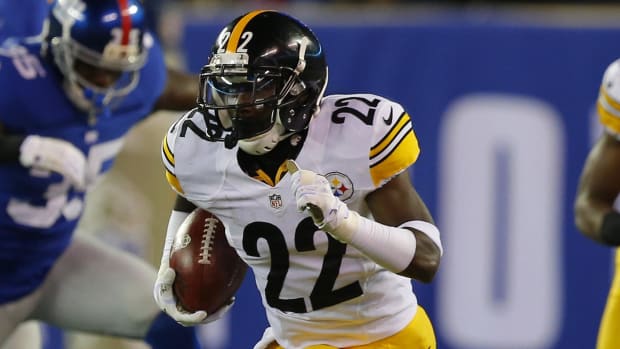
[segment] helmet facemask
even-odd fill
[[[63,86],[70,100],[81,110],[88,111],[91,117],[105,111],[109,105],[130,93],[139,83],[139,71],[144,66],[148,52],[147,45],[143,42],[142,29],[134,26],[128,32],[119,27],[100,26],[98,15],[104,16],[116,12],[118,17],[123,17],[115,11],[122,11],[115,2],[108,3],[111,12],[97,12],[101,9],[94,9],[90,12],[81,12],[91,10],[89,6],[107,6],[103,3],[92,3],[84,4],[75,2],[58,3],[53,9],[48,22],[45,26],[47,50],[51,51],[54,61],[64,78]],[[83,72],[94,73],[108,77],[102,80],[94,78]],[[139,13],[143,10],[136,7],[133,13]],[[81,71],[79,67],[88,67]],[[100,81],[107,81],[103,85]]]
[[[226,131],[230,131],[228,145],[231,137],[238,141],[242,150],[252,154],[262,154],[272,150],[279,141],[306,127],[307,123],[300,127],[292,127],[292,122],[287,124],[285,120],[291,121],[290,113],[296,113],[295,106],[302,104],[306,93],[305,85],[295,70],[291,68],[265,65],[252,66],[247,63],[247,55],[236,53],[215,54],[209,64],[203,68],[200,79],[199,107],[205,111],[205,115],[216,118],[217,123]],[[281,115],[284,111],[288,115]]]
[[[95,109],[96,113],[105,106],[110,104],[114,99],[123,97],[132,91],[137,85],[139,81],[139,71],[145,62],[146,52],[129,55],[125,60],[108,60],[104,56],[81,45],[71,39],[56,37],[51,40],[51,49],[55,62],[65,79],[64,85],[69,97],[80,109],[85,110]],[[78,61],[96,68],[118,74],[116,81],[111,86],[99,86],[91,81],[88,77],[81,75],[75,68]]]

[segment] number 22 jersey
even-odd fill
[[[196,109],[186,114],[172,126],[163,141],[162,154],[167,179],[175,191],[199,207],[209,210],[224,222],[229,243],[253,270],[269,322],[280,345],[287,348],[302,348],[317,344],[327,344],[340,347],[369,343],[396,333],[411,321],[416,312],[417,302],[410,279],[395,274],[378,265],[351,246],[342,243],[317,228],[310,217],[297,209],[286,167],[282,164],[273,180],[260,180],[261,176],[251,177],[243,171],[237,159],[238,147],[226,149],[223,143],[209,141],[206,133],[208,122],[200,111]],[[400,105],[374,94],[330,95],[322,100],[319,113],[313,116],[303,145],[296,158],[299,167],[324,175],[328,180],[336,196],[361,215],[370,216],[364,197],[411,166],[418,157],[419,149],[410,118]],[[293,137],[281,142],[294,141]]]

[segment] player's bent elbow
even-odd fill
[[[415,279],[426,284],[427,284],[431,283],[435,278],[436,273],[437,275],[437,270],[439,269],[439,265],[438,263],[436,268],[420,268],[415,271],[412,275],[409,275],[410,278]]]
[[[588,203],[586,198],[582,195],[578,195],[573,208],[574,212],[574,223],[579,232],[589,238],[596,240],[598,240],[597,233],[596,235],[597,230],[594,226],[591,215],[590,205]]]
[[[400,275],[415,279],[426,284],[432,282],[439,268],[440,264],[441,253],[437,247],[434,251],[430,251],[423,253],[417,253],[412,262],[403,272],[399,273]]]

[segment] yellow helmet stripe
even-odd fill
[[[266,12],[270,12],[267,10],[257,10],[251,12],[247,14],[239,20],[232,30],[231,35],[226,48],[226,52],[236,52],[239,42],[240,37],[248,23],[255,17],[261,13]]]

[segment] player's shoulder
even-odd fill
[[[210,130],[214,130],[209,121],[210,119],[197,107],[186,112],[179,118],[171,124],[164,137],[162,143],[162,155],[167,168],[170,172],[174,173],[174,168],[175,158],[184,156],[178,152],[187,149],[193,149],[199,145],[203,148],[209,146],[214,147],[223,146],[223,142],[213,142],[213,135]]]
[[[161,148],[161,154],[162,160],[165,170],[166,179],[174,190],[179,194],[183,194],[184,191],[177,177],[177,167],[176,165],[178,161],[177,148],[178,143],[181,143],[185,141],[185,128],[188,122],[192,123],[192,118],[196,117],[197,122],[200,118],[196,115],[200,115],[200,111],[196,109],[192,109],[173,122],[166,132],[162,141]]]
[[[620,58],[619,58],[609,64],[605,70],[603,76],[603,82],[610,81],[616,81],[620,80]]]
[[[174,153],[177,143],[178,143],[191,139],[186,137],[188,130],[191,133],[201,132],[201,126],[203,130],[205,125],[203,114],[197,107],[186,112],[169,126],[162,143],[162,151],[164,151],[164,155],[169,152],[170,156],[170,160],[174,163]]]
[[[616,135],[620,135],[620,59],[618,59],[608,65],[603,75],[602,81],[599,90],[599,94],[597,102],[597,109],[600,123],[610,132]]]
[[[190,141],[199,140],[210,141],[213,137],[212,131],[213,129],[209,118],[203,112],[200,108],[194,108],[184,113],[175,121],[171,125],[168,129],[165,137],[171,144],[176,143],[178,139]]]
[[[601,86],[601,93],[603,93],[617,101],[620,101],[620,59],[617,59],[608,65],[603,75]]]
[[[402,129],[413,129],[409,115],[401,104],[388,98],[374,94],[343,94],[326,96],[321,102],[320,114],[323,122],[330,122],[332,125],[331,129],[348,134],[365,134],[372,135],[369,140],[373,140],[377,142],[385,138],[389,134]]]
[[[171,125],[164,136],[161,148],[162,159],[166,172],[166,177],[169,183],[176,192],[188,198],[194,193],[209,185],[203,176],[206,171],[212,171],[219,158],[218,156],[225,147],[223,142],[214,139],[221,139],[221,134],[216,135],[212,123],[212,118],[205,115],[201,109],[195,108],[184,114]],[[196,161],[196,155],[200,153],[200,158],[205,161]],[[229,155],[223,157],[227,159]]]
[[[321,111],[327,113],[331,114],[331,120],[335,123],[344,123],[346,116],[352,116],[360,120],[365,124],[370,126],[375,124],[378,121],[377,116],[384,116],[389,119],[389,113],[401,113],[405,111],[402,105],[397,102],[385,97],[379,95],[367,93],[359,93],[355,94],[335,94],[324,97],[321,102]]]
[[[413,130],[413,126],[409,116],[401,104],[385,97],[373,94],[351,94],[347,95],[329,95],[322,100],[320,113],[316,119],[321,123],[317,126],[313,125],[310,131],[317,130],[308,135],[319,138],[320,142],[329,145],[330,154],[346,154],[346,158],[357,158],[367,162],[374,185],[380,185],[413,164],[416,160],[420,151],[417,138]]]

